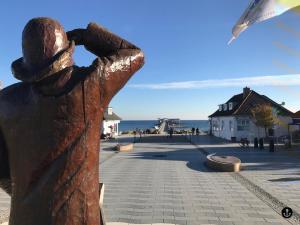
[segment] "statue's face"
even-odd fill
[[[33,70],[37,70],[42,68],[47,65],[53,61],[55,55],[68,47],[69,43],[67,36],[62,26],[56,21],[52,19],[48,18],[36,18],[29,21],[25,27],[23,31],[22,37],[22,41],[23,57],[24,63],[28,69]]]

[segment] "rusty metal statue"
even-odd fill
[[[143,66],[144,58],[142,51],[132,44],[108,31],[95,23],[90,23],[86,29],[78,29],[65,33],[62,26],[55,20],[48,18],[35,18],[28,22],[23,31],[22,39],[23,57],[12,63],[12,69],[14,76],[23,82],[4,88],[0,93],[0,186],[11,195],[11,211],[9,225],[94,225],[101,224],[99,209],[99,162],[100,128],[104,110],[108,105],[113,96],[123,87],[133,74]],[[75,45],[81,45],[99,57],[88,67],[78,67],[73,64],[72,56]]]

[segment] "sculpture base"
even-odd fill
[[[206,165],[210,168],[217,171],[224,172],[239,172],[241,169],[241,160],[236,157],[232,156],[217,156],[214,154],[212,154],[207,156]]]
[[[121,152],[126,152],[134,150],[133,149],[133,144],[132,143],[130,144],[118,144],[117,146],[117,150]]]

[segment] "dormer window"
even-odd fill
[[[232,110],[233,108],[233,103],[231,101],[229,104],[229,110]]]
[[[223,104],[224,111],[227,111],[227,104]]]
[[[219,111],[222,111],[222,105],[219,105]]]

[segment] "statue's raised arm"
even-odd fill
[[[109,31],[96,23],[90,23],[86,29],[77,29],[67,32],[69,40],[74,40],[76,45],[84,45],[87,50],[98,56],[93,65],[97,67],[99,71],[98,72],[104,84],[103,88],[103,92],[106,97],[106,101],[101,104],[105,107],[113,96],[123,87],[133,74],[143,66],[144,62],[144,54],[139,48]]]

